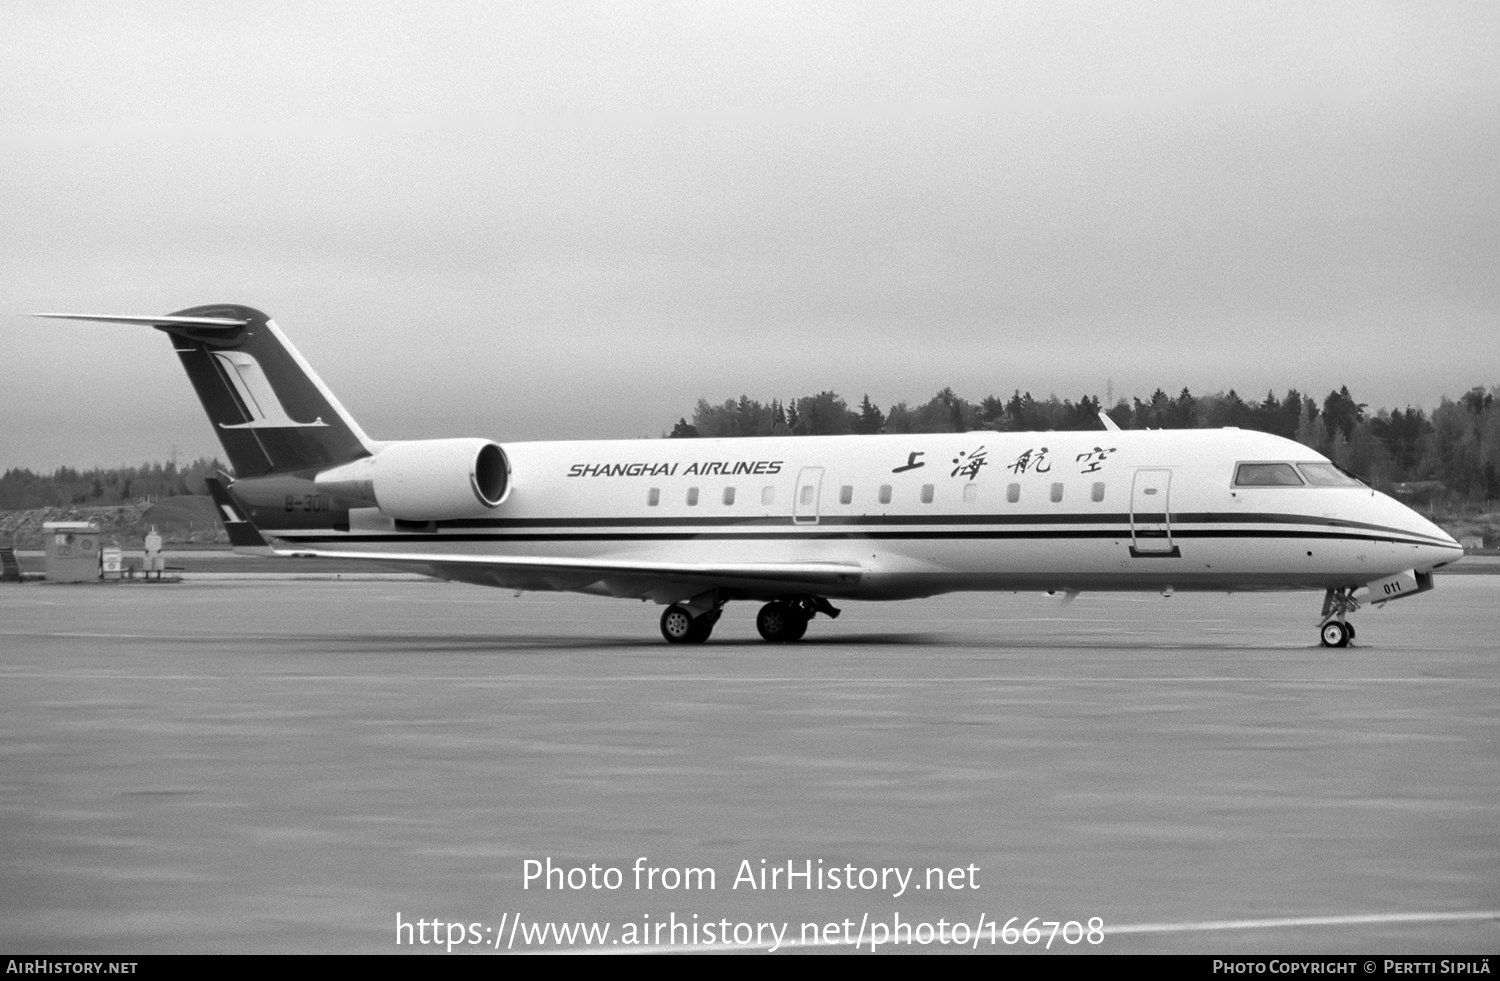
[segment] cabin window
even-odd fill
[[[1092,484],[1091,493],[1091,500],[1094,502],[1103,502],[1105,494],[1105,484],[1102,482],[1096,482]]]
[[[735,503],[736,493],[736,489],[732,486],[724,487],[723,494],[723,505],[730,506]]]
[[[659,506],[660,502],[660,489],[654,487],[649,489],[647,501],[648,506],[653,507]]]
[[[969,483],[964,486],[962,498],[965,503],[972,503],[976,501],[977,497],[977,484]]]
[[[1234,482],[1236,486],[1300,486],[1304,483],[1290,463],[1243,463],[1238,465]]]
[[[1052,484],[1050,490],[1050,500],[1055,503],[1063,501],[1064,487],[1063,483],[1058,482]]]
[[[801,505],[812,505],[814,502],[814,497],[816,490],[816,485],[810,484],[802,486],[799,493],[799,501]]]
[[[687,490],[686,500],[687,506],[696,506],[699,501],[699,488],[692,487]]]
[[[1364,486],[1359,480],[1339,470],[1337,466],[1331,463],[1301,463],[1297,465],[1309,484],[1316,486],[1350,486],[1357,487]]]
[[[761,502],[763,506],[770,506],[774,504],[775,500],[775,490],[774,486],[766,486],[762,488],[761,497]]]
[[[852,501],[853,489],[851,485],[843,485],[840,490],[840,504],[849,505]]]
[[[1017,503],[1020,498],[1020,487],[1019,483],[1011,483],[1007,486],[1006,499],[1008,503]]]
[[[878,494],[879,503],[884,504],[889,504],[892,497],[892,486],[888,484],[880,486]]]
[[[934,485],[929,483],[921,486],[920,498],[922,503],[932,503],[934,498]]]

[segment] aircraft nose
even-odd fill
[[[1427,539],[1427,544],[1423,549],[1424,555],[1434,566],[1451,563],[1463,557],[1465,550],[1457,540],[1433,522],[1408,508],[1409,519],[1413,532],[1419,537]]]

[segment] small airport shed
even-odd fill
[[[100,529],[90,522],[44,522],[43,527],[45,550],[45,576],[48,582],[81,582],[98,580],[100,573]]]

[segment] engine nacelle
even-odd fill
[[[313,479],[318,488],[347,501],[376,507],[397,520],[432,521],[478,516],[498,506],[508,494],[510,466],[502,448],[494,442],[473,438],[398,441],[381,448],[375,455],[323,472]]]

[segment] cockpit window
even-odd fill
[[[1238,465],[1235,478],[1235,486],[1301,486],[1304,482],[1298,475],[1296,469],[1289,463],[1243,463]]]
[[[1333,463],[1299,463],[1298,467],[1309,484],[1317,486],[1343,486],[1356,487],[1363,486],[1360,481],[1343,472]]]

